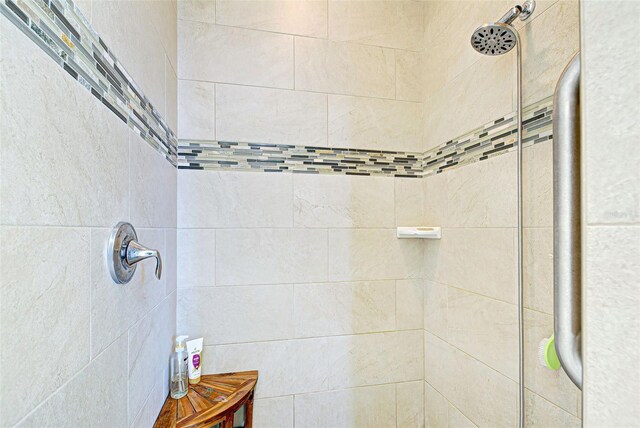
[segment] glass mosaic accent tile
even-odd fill
[[[177,162],[177,139],[165,121],[100,37],[93,29],[75,4],[70,0],[0,0],[0,13],[16,26],[54,60],[74,79],[101,102],[107,108],[131,128],[175,166]]]
[[[419,153],[411,153],[387,151],[377,151],[322,147],[211,141],[192,141],[180,140],[179,151],[179,169],[221,169],[319,174],[374,175],[384,175],[419,178],[422,172],[421,157]]]
[[[233,142],[179,140],[178,167],[182,169],[198,169],[304,173],[315,174],[379,175],[420,178],[497,156],[515,149],[517,144],[516,116],[514,112],[423,153],[365,150],[338,148]],[[552,96],[523,109],[523,147],[552,139],[552,128],[551,119],[552,109]]]
[[[422,154],[422,167],[424,176],[440,173],[448,169],[461,167],[476,162],[488,159],[517,149],[517,125],[516,111],[505,116],[452,140],[446,142]],[[542,142],[552,140],[552,119],[553,97],[548,97],[523,109],[523,133],[522,137],[523,147]]]

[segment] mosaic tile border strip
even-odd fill
[[[211,141],[179,140],[178,169],[283,172],[317,174],[376,175],[418,178],[435,174],[494,157],[515,150],[517,136],[515,111],[459,137],[423,153],[366,150],[271,144]],[[523,147],[550,140],[552,136],[552,96],[523,109]]]
[[[0,0],[0,12],[64,69],[74,79],[93,95],[116,116],[134,130],[157,151],[176,167],[177,164],[177,140],[174,133],[118,60],[84,17],[76,5],[70,0]]]
[[[427,176],[443,172],[448,169],[461,167],[473,163],[485,160],[517,149],[517,125],[516,111],[425,152],[422,158],[423,175]],[[522,138],[523,148],[552,139],[552,123],[553,97],[551,96],[523,109],[523,133]]]
[[[305,146],[208,141],[193,141],[179,140],[179,169],[214,169],[273,172],[286,172],[316,174],[338,174],[367,176],[374,175],[419,178],[422,173],[421,153],[414,153]]]

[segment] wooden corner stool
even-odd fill
[[[244,428],[252,428],[254,391],[258,378],[258,371],[247,371],[234,373],[203,375],[200,382],[196,385],[190,385],[187,395],[177,400],[168,396],[154,425],[155,428],[195,428],[214,427],[219,424],[223,428],[234,428],[234,414],[245,405]]]

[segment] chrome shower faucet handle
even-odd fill
[[[129,282],[134,274],[136,269],[137,263],[148,258],[156,258],[155,276],[160,280],[162,272],[162,261],[161,256],[158,250],[148,248],[140,244],[137,240],[137,235],[135,229],[130,223],[124,222],[119,222],[112,231],[108,244],[107,261],[112,279],[119,284],[125,284]]]

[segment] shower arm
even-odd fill
[[[553,127],[554,215],[554,323],[555,345],[558,356],[564,370],[576,386],[582,388],[583,367],[581,349],[581,208],[580,185],[580,127],[579,102],[580,54],[578,53],[567,66],[558,82],[554,95]]]
[[[519,17],[522,21],[526,20],[531,16],[535,9],[535,0],[528,0],[521,5],[517,5],[511,8],[498,22],[510,25],[515,19]]]
[[[518,5],[517,5],[512,8],[504,15],[503,16],[498,22],[503,23],[509,25],[522,13],[522,7]]]

